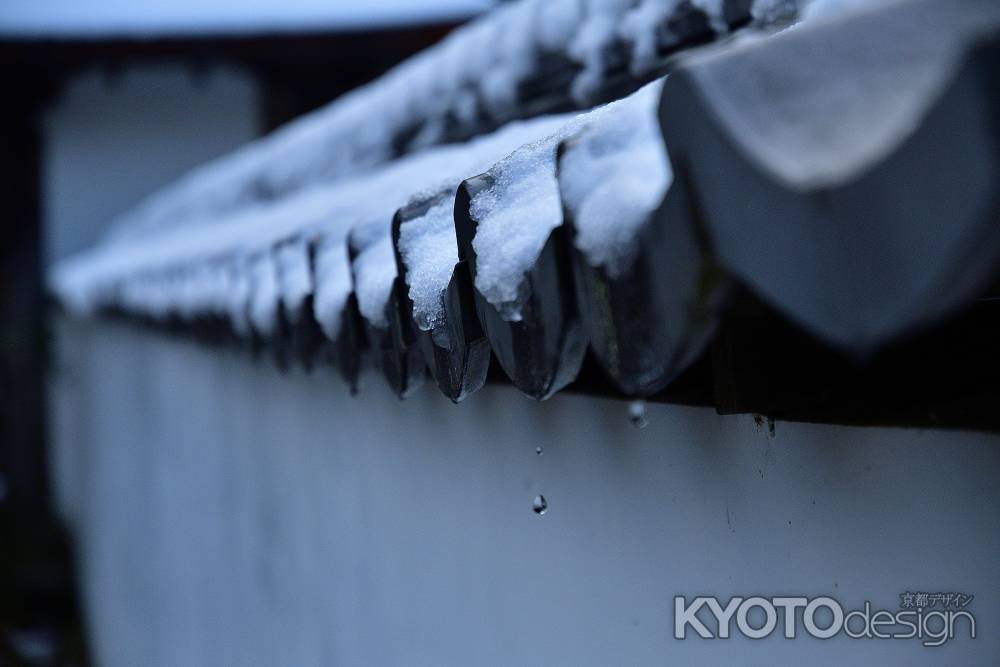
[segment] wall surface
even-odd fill
[[[116,215],[123,213],[142,199],[199,164],[231,151],[258,134],[258,102],[254,83],[247,74],[233,69],[217,68],[196,72],[184,66],[134,66],[117,73],[87,72],[70,80],[43,118],[43,206],[46,258],[49,264],[92,245]]]
[[[353,399],[334,373],[279,375],[267,361],[116,325],[63,324],[51,390],[59,503],[79,534],[82,576],[98,665],[332,665],[993,664],[1000,653],[1000,491],[1000,436],[975,433],[829,427],[778,422],[773,433],[749,416],[722,417],[707,409],[649,405],[645,429],[631,427],[625,402],[562,394],[539,405],[503,385],[488,387],[456,407],[429,385],[401,403],[372,375]],[[778,632],[762,641],[673,639],[674,595],[831,595],[853,610],[869,599],[875,608],[896,609],[903,591],[972,593],[979,637],[960,636],[939,648],[924,648],[917,640],[783,639]],[[542,492],[550,505],[544,517],[532,513],[532,498]]]

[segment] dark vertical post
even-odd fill
[[[46,451],[47,443],[45,385],[48,346],[45,307],[43,233],[41,202],[42,146],[40,114],[43,104],[58,87],[58,76],[50,70],[37,71],[8,64],[22,61],[0,57],[0,89],[4,95],[4,104],[0,106],[0,472],[6,489],[0,501],[0,664],[27,664],[16,640],[23,633],[42,638],[34,648],[51,656],[51,664],[90,665],[81,618],[69,536],[51,509]]]
[[[44,372],[46,341],[44,319],[44,296],[42,276],[42,232],[40,202],[40,140],[38,112],[41,97],[31,90],[5,82],[5,103],[0,106],[0,257],[0,467],[10,499],[37,505],[48,504],[45,446]]]

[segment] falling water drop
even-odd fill
[[[644,428],[649,424],[646,416],[646,406],[645,401],[639,400],[634,400],[629,405],[629,421],[633,427],[640,429]]]
[[[543,453],[543,449],[541,446],[537,446],[535,450],[536,455],[542,455]]]
[[[543,495],[540,494],[535,497],[533,501],[532,508],[535,513],[539,515],[543,515],[546,513],[548,506],[546,499]]]

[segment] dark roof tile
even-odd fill
[[[693,193],[712,246],[726,268],[797,322],[834,344],[862,355],[893,338],[950,313],[984,287],[1000,261],[1000,226],[996,225],[1000,167],[1000,149],[992,113],[995,83],[984,79],[975,59],[964,57],[970,39],[1000,22],[1000,4],[977,0],[917,0],[794,28],[768,39],[692,56],[667,80],[661,103],[661,122],[677,175]]]
[[[471,278],[466,261],[462,260],[454,266],[448,286],[442,297],[444,301],[444,316],[427,330],[423,330],[414,319],[414,307],[406,288],[400,287],[399,294],[403,313],[409,315],[409,327],[423,354],[424,360],[440,390],[452,401],[458,402],[479,389],[485,383],[491,355],[490,347],[478,319]],[[409,274],[399,248],[400,231],[402,226],[415,217],[426,213],[428,209],[438,203],[454,201],[455,196],[453,190],[445,190],[419,198],[397,212],[393,222],[393,242],[399,277]],[[405,328],[405,319],[401,316],[400,327]]]
[[[474,299],[480,322],[500,365],[516,387],[528,396],[538,399],[547,398],[573,380],[578,372],[586,349],[586,341],[576,304],[565,228],[561,224],[552,231],[533,266],[524,278],[521,288],[522,313],[519,320],[510,321],[474,287]],[[470,203],[474,194],[491,186],[491,179],[487,174],[465,180],[459,188],[455,208],[455,221],[460,261],[467,262],[470,274],[475,276],[477,259],[473,243],[478,222],[470,215]]]

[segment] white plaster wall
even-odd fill
[[[993,664],[1000,653],[1000,491],[1000,437],[978,433],[849,428],[778,423],[773,437],[749,416],[721,417],[706,409],[651,405],[645,430],[630,427],[625,402],[562,394],[540,405],[503,386],[491,386],[455,407],[430,386],[399,403],[373,375],[354,399],[334,374],[280,376],[266,361],[114,325],[76,325],[62,331],[53,386],[55,465],[61,504],[79,533],[86,600],[98,662],[103,665],[585,665],[740,664],[762,665]],[[909,641],[781,639],[674,640],[672,599],[675,594],[831,594],[853,609],[865,600],[892,609],[906,589],[974,593],[979,639],[960,638],[934,650]],[[531,511],[532,496],[541,491],[551,504],[541,518]]]
[[[227,68],[214,68],[196,72],[181,66],[132,66],[115,74],[90,69],[70,80],[43,116],[43,207],[46,259],[49,264],[93,244],[115,216],[125,211],[145,197],[201,163],[233,150],[258,134],[258,108],[255,84],[247,73]]]

